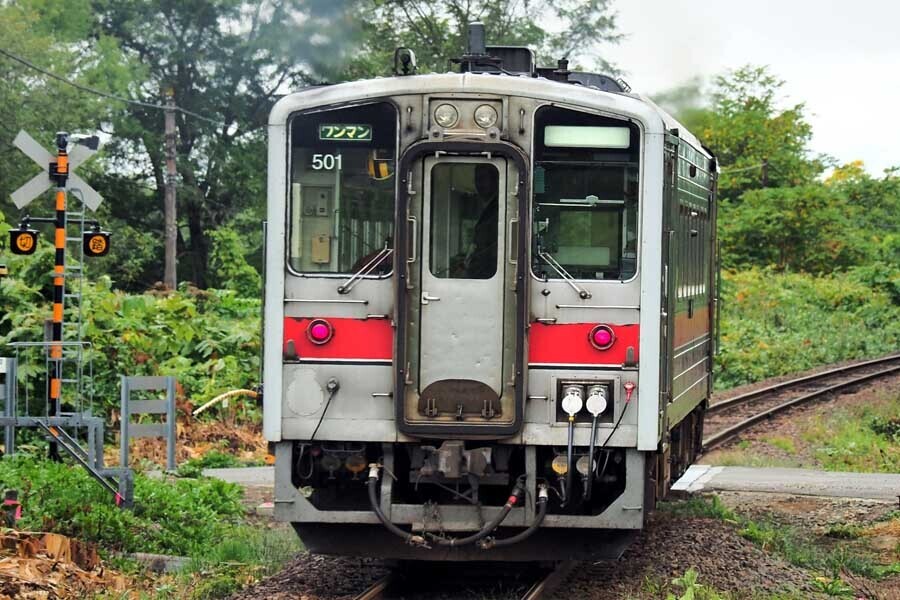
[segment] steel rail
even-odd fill
[[[376,581],[362,592],[354,597],[354,600],[381,600],[385,598],[385,592],[394,579],[394,574],[388,574]]]
[[[565,580],[578,564],[578,561],[569,560],[558,563],[553,570],[543,577],[528,589],[520,600],[539,600],[545,597],[549,597]]]
[[[810,401],[836,391],[891,374],[900,372],[900,365],[886,368],[877,372],[860,376],[853,379],[828,386],[800,396],[787,401],[755,415],[704,439],[702,444],[704,452],[732,438],[742,431],[765,419],[791,408]],[[892,359],[898,359],[895,355]],[[883,358],[880,362],[886,362]]]
[[[900,360],[900,354],[892,355],[840,367],[788,380],[744,393],[708,406],[706,413],[708,415],[716,413],[726,408],[760,398],[774,392],[779,391],[805,383],[815,381],[830,376],[850,372],[871,366],[885,363]]]

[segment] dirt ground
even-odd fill
[[[579,566],[552,598],[556,599],[601,600],[636,600],[665,599],[666,593],[679,591],[670,582],[692,568],[699,572],[701,585],[730,594],[729,598],[825,598],[816,588],[816,578],[831,579],[832,574],[795,566],[775,549],[763,547],[741,536],[741,524],[719,518],[684,515],[665,509],[655,512],[646,529],[619,561],[603,561]],[[724,505],[741,517],[790,529],[823,553],[836,549],[884,565],[900,561],[900,521],[888,519],[898,507],[892,503],[865,500],[800,497],[755,493],[724,493],[718,496]],[[316,600],[347,600],[388,571],[380,561],[322,557],[302,553],[279,574],[233,596],[232,600],[291,599]],[[844,571],[840,578],[854,590],[854,598],[900,600],[900,576],[876,581]],[[471,584],[465,593],[431,595],[426,597],[505,600],[519,594],[504,594],[493,587],[479,590]],[[852,540],[834,535],[850,529],[858,532]],[[402,597],[419,599],[420,595],[406,595]]]

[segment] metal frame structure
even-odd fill
[[[121,404],[120,427],[121,436],[120,465],[127,467],[129,463],[129,444],[132,439],[150,437],[162,437],[166,438],[167,458],[166,467],[170,472],[177,468],[175,452],[176,436],[176,411],[175,400],[176,378],[171,376],[121,376]],[[166,391],[166,400],[131,400],[131,394],[136,391]],[[131,415],[152,414],[165,415],[166,419],[163,423],[139,424],[131,422]]]

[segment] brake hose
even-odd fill
[[[422,537],[406,531],[398,527],[388,519],[381,509],[377,496],[377,489],[378,473],[379,469],[378,465],[373,463],[369,465],[368,495],[372,509],[385,527],[392,533],[403,539],[407,543],[418,546],[428,547],[427,541]]]
[[[517,504],[524,493],[524,486],[519,479],[514,487],[507,501],[501,509],[499,513],[478,532],[469,536],[462,538],[446,538],[429,533],[425,533],[436,545],[452,547],[468,545],[479,541],[485,538],[497,528],[508,515],[512,508]]]
[[[445,538],[430,533],[426,533],[432,542],[440,546],[456,547],[472,544],[485,538],[498,527],[524,494],[524,487],[520,478],[516,483],[511,494],[499,513],[478,532],[463,538]],[[410,544],[428,547],[428,542],[421,536],[415,535],[400,528],[388,519],[381,509],[377,496],[377,482],[379,475],[379,465],[372,463],[369,469],[368,493],[371,506],[381,522],[387,529]]]
[[[547,513],[549,496],[547,485],[542,484],[539,488],[537,503],[537,512],[533,521],[529,527],[516,535],[508,538],[498,539],[489,538],[482,541],[479,545],[482,549],[487,550],[496,547],[508,546],[522,542],[533,535],[540,527]]]

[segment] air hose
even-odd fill
[[[386,528],[392,533],[403,539],[406,543],[419,546],[427,547],[427,541],[422,537],[406,531],[398,527],[388,519],[381,509],[377,496],[377,484],[379,475],[378,473],[379,469],[378,465],[373,463],[369,465],[369,470],[368,493],[371,506],[379,519]]]
[[[485,538],[498,527],[524,494],[524,486],[520,477],[507,501],[497,515],[478,532],[463,538],[447,538],[428,533],[426,534],[433,543],[440,546],[454,547],[472,544]],[[369,468],[368,494],[371,506],[381,522],[388,530],[410,544],[428,547],[428,542],[421,536],[415,535],[400,528],[390,521],[382,511],[377,496],[377,482],[379,475],[379,465],[372,463]]]
[[[548,490],[547,486],[542,484],[539,488],[537,503],[537,512],[533,521],[529,527],[517,534],[509,538],[497,539],[489,538],[482,541],[479,545],[482,549],[487,550],[496,547],[501,547],[513,545],[521,542],[532,536],[540,527],[547,513],[549,496]]]
[[[426,534],[434,543],[440,546],[457,547],[472,544],[485,538],[497,528],[508,515],[511,510],[520,500],[524,493],[524,487],[520,478],[514,487],[507,501],[501,509],[499,513],[478,532],[469,536],[462,538],[446,538],[427,533]]]

